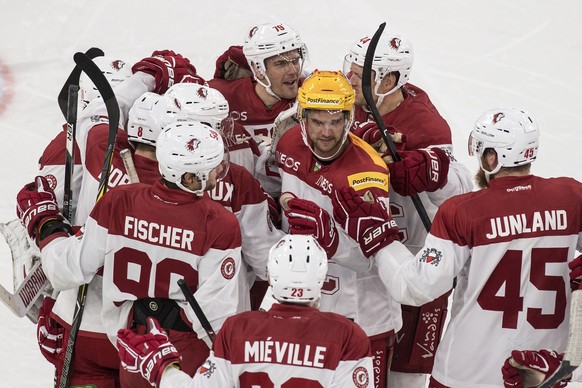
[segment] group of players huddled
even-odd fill
[[[469,140],[469,152],[480,160],[474,191],[471,173],[453,157],[451,130],[423,90],[409,82],[413,61],[412,45],[402,33],[383,31],[372,58],[371,101],[363,93],[363,71],[371,37],[358,38],[343,59],[343,70],[306,70],[310,52],[298,33],[286,23],[267,23],[251,28],[242,46],[230,46],[217,60],[213,80],[202,79],[188,59],[170,50],[157,51],[132,65],[117,57],[97,57],[95,61],[111,84],[121,112],[107,192],[96,202],[110,124],[105,103],[89,78],[82,76],[72,185],[74,214],[68,221],[62,214],[65,174],[66,130],[61,131],[40,156],[40,174],[17,194],[17,213],[28,233],[41,249],[43,268],[57,294],[45,297],[37,319],[40,351],[56,368],[56,385],[65,377],[70,387],[409,387],[524,387],[533,373],[539,383],[558,368],[567,340],[570,291],[578,288],[582,262],[575,252],[582,249],[582,184],[570,178],[543,179],[530,174],[530,164],[538,157],[539,129],[534,119],[521,108],[488,109],[476,121]],[[79,286],[88,283],[85,307],[69,372],[62,374]],[[187,284],[217,336],[205,328],[177,284],[182,278]],[[119,152],[129,149],[137,177],[130,173]],[[451,292],[453,296],[450,322],[444,330]],[[383,122],[374,121],[374,106]]]

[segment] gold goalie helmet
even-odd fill
[[[311,150],[315,154],[309,143],[305,125],[306,118],[310,110],[323,110],[331,112],[339,111],[343,111],[345,116],[343,144],[347,139],[354,117],[355,91],[345,76],[341,71],[323,71],[315,70],[303,83],[298,92],[298,115],[302,130],[303,139],[305,143]]]

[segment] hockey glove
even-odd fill
[[[507,359],[501,369],[505,388],[520,388],[537,386],[553,374],[560,365],[563,355],[551,350],[542,349],[538,351],[528,350],[521,351],[515,350],[511,352],[511,357]],[[554,388],[565,387],[569,381],[569,379],[561,381],[554,385]]]
[[[432,148],[430,149],[424,149],[405,151],[400,152],[402,160],[398,162],[393,163],[389,166],[390,178],[394,191],[403,196],[412,196],[425,191],[433,192],[441,188],[446,184],[450,161],[449,157],[441,148]]]
[[[130,373],[139,373],[153,386],[159,385],[164,370],[171,364],[179,364],[181,357],[172,343],[169,342],[167,334],[160,326],[157,320],[151,316],[147,318],[148,333],[144,335],[138,335],[134,331],[127,329],[118,330],[117,345],[120,360],[123,368]]]
[[[379,152],[385,153],[387,149],[380,131],[377,125],[374,121],[368,121],[361,124],[353,130],[353,133],[368,143]],[[397,133],[396,129],[392,126],[388,125],[386,128],[398,150],[403,149],[406,137],[400,133]]]
[[[151,56],[138,61],[132,68],[133,73],[140,71],[152,75],[155,79],[155,87],[153,91],[158,94],[162,94],[166,92],[168,88],[176,83],[185,82],[193,82],[205,84],[205,81],[196,74],[196,69],[187,58],[170,50],[164,50],[160,51],[154,51]]]
[[[580,288],[582,277],[582,255],[580,255],[569,263],[570,273],[569,272],[570,280],[571,290],[574,291]]]
[[[241,46],[230,46],[216,61],[216,66],[214,76],[214,78],[228,80],[230,81],[251,76],[252,76],[252,72],[245,57]]]
[[[353,188],[345,186],[339,189],[332,195],[333,213],[335,221],[342,226],[349,236],[358,242],[362,251],[366,257],[369,257],[398,238],[398,228],[383,203],[372,197],[369,201],[365,201]]]
[[[49,297],[45,297],[39,310],[37,328],[37,339],[40,350],[45,359],[55,366],[57,362],[58,354],[61,353],[63,346],[63,339],[64,329],[60,324],[50,317],[51,312],[55,302],[55,300]]]
[[[59,210],[56,200],[54,192],[45,176],[37,176],[34,182],[29,183],[23,187],[17,195],[17,204],[16,211],[18,217],[26,229],[30,237],[36,241],[42,228],[50,223],[50,221],[58,221],[62,228],[59,229],[70,231],[70,227],[66,222]]]
[[[336,252],[339,241],[335,224],[329,213],[320,207],[314,202],[298,198],[292,198],[286,202],[287,209],[284,211],[289,223],[289,230],[290,234],[313,235],[321,246],[326,250],[329,260]]]

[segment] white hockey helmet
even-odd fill
[[[372,68],[375,72],[375,93],[382,98],[394,92],[409,81],[410,74],[413,63],[413,49],[412,45],[408,39],[399,33],[384,31],[380,37],[374,55],[372,63]],[[360,39],[352,45],[349,54],[346,55],[344,61],[344,72],[349,75],[351,63],[364,67],[365,58],[371,38],[367,36]],[[381,80],[387,75],[393,72],[399,72],[399,78],[396,86],[390,91],[384,94],[378,94],[378,90]]]
[[[219,132],[222,128],[223,121],[229,117],[229,106],[228,102],[222,94],[217,90],[210,87],[192,83],[180,83],[174,85],[167,90],[166,95],[178,101],[183,111],[187,114],[189,119],[206,123]]]
[[[270,94],[278,98],[271,90],[271,83],[266,74],[266,70],[265,59],[288,52],[293,50],[297,50],[301,57],[301,69],[304,62],[308,61],[309,57],[307,46],[302,41],[298,32],[285,23],[267,23],[253,27],[245,38],[243,46],[243,52],[250,66],[256,81],[265,87]],[[266,78],[266,83],[262,81],[257,77],[260,74]]]
[[[155,146],[158,137],[163,128],[176,121],[186,121],[186,115],[180,108],[178,101],[167,96],[150,92],[146,92],[135,101],[129,112],[127,128],[128,140],[134,142],[142,143]]]
[[[523,110],[515,108],[499,108],[485,111],[476,121],[468,142],[469,155],[478,157],[481,169],[485,172],[487,177],[498,172],[503,167],[514,167],[530,163],[536,159],[539,143],[539,130],[536,122],[528,113]],[[483,168],[482,161],[483,152],[489,147],[497,152],[498,164],[493,171],[488,171]]]
[[[175,122],[164,128],[157,139],[156,156],[158,161],[160,173],[164,179],[177,185],[183,190],[200,195],[205,191],[207,182],[211,171],[222,164],[223,170],[218,179],[224,176],[228,170],[229,157],[220,134],[208,125],[195,121],[186,121],[184,122]],[[200,190],[193,191],[185,187],[182,183],[182,176],[186,173],[192,173],[199,179],[202,185]]]
[[[101,56],[93,59],[94,63],[100,68],[112,88],[124,81],[132,75],[131,65],[124,60],[110,57]],[[82,71],[79,81],[79,92],[82,110],[95,98],[101,98],[100,94],[94,84],[86,74]]]
[[[321,289],[327,275],[327,254],[312,235],[286,235],[270,248],[268,259],[267,268],[270,284],[275,298],[281,302],[287,302],[303,304],[310,304],[318,301],[321,295]]]

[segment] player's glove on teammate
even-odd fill
[[[155,87],[153,92],[160,94],[166,93],[167,89],[176,83],[185,82],[193,82],[205,84],[205,81],[197,75],[196,69],[187,58],[184,58],[181,54],[177,54],[170,50],[164,50],[160,51],[154,51],[151,56],[138,61],[132,68],[133,73],[140,71],[152,75],[155,79]]]
[[[235,45],[229,47],[224,53],[217,58],[214,78],[229,80],[234,80],[246,77],[252,76],[252,72],[245,57],[241,45]]]
[[[431,148],[429,149],[424,149],[405,151],[399,152],[402,160],[389,165],[390,179],[394,191],[403,196],[412,196],[425,191],[433,192],[443,187],[447,182],[450,160],[449,156],[440,148]]]
[[[65,231],[71,233],[71,228],[59,211],[54,192],[45,176],[37,176],[34,181],[25,185],[17,195],[17,205],[16,209],[17,215],[32,239],[38,242],[53,232],[58,231]]]
[[[398,238],[398,228],[396,224],[392,219],[385,205],[372,196],[372,202],[367,202],[351,187],[344,186],[336,190],[332,196],[332,203],[334,208],[333,213],[335,221],[342,226],[349,236],[358,242],[362,251],[366,257],[369,257]]]
[[[51,312],[55,302],[55,300],[49,297],[45,297],[39,310],[37,328],[37,339],[40,350],[45,359],[54,365],[57,363],[58,354],[61,353],[63,346],[63,341],[64,329],[60,324],[50,317]]]
[[[181,357],[172,343],[168,339],[166,332],[160,326],[157,320],[151,316],[147,318],[148,333],[144,335],[139,335],[129,329],[118,330],[117,345],[120,360],[123,368],[131,373],[139,373],[153,386],[159,385],[164,370],[171,364],[179,364]]]
[[[525,350],[521,351],[515,350],[511,352],[511,357],[507,359],[501,369],[505,388],[521,388],[537,386],[554,373],[562,361],[563,355],[551,350],[542,349],[538,351],[530,350]],[[555,388],[565,387],[569,380],[562,380],[553,386]]]
[[[373,148],[382,153],[386,151],[387,147],[385,144],[379,128],[375,121],[368,121],[362,123],[355,128],[354,127],[353,133],[371,145]],[[397,150],[402,150],[406,141],[406,136],[398,133],[395,127],[386,124],[386,128],[392,139]]]
[[[325,249],[329,259],[335,254],[338,246],[339,240],[336,227],[334,222],[327,211],[323,209],[314,202],[298,198],[292,198],[286,202],[285,214],[288,220],[289,226],[289,232],[292,234],[313,235],[321,246]]]

